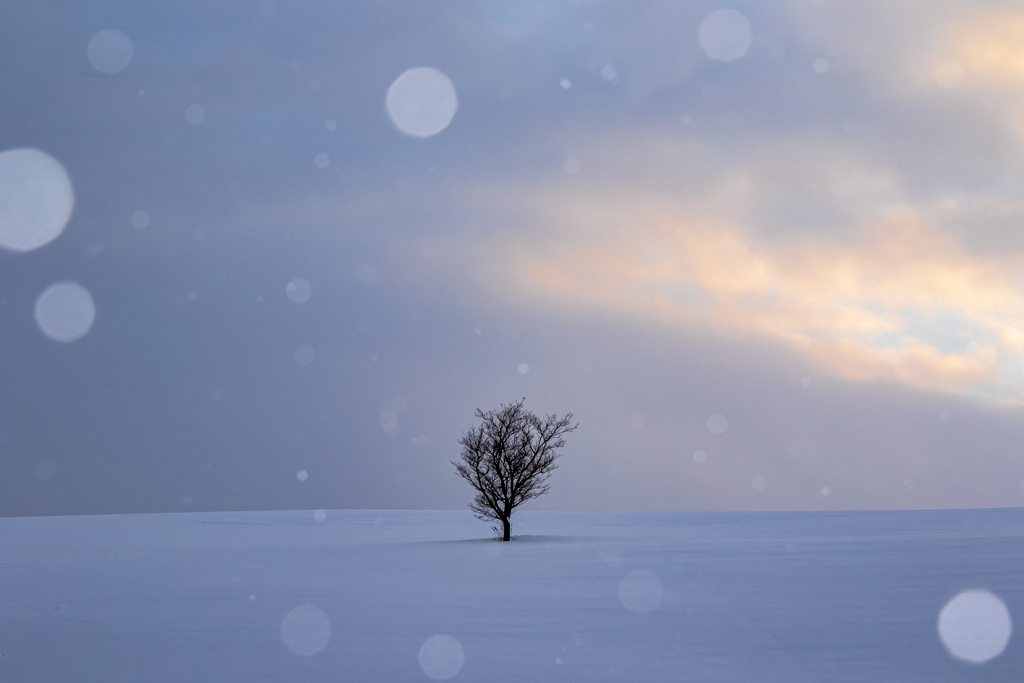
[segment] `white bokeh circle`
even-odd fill
[[[101,73],[111,75],[123,71],[131,62],[133,55],[133,45],[131,40],[123,31],[116,29],[103,29],[95,34],[90,40],[86,50],[87,56],[92,66]]]
[[[301,345],[294,351],[294,359],[299,365],[306,366],[311,364],[315,359],[315,352],[313,348],[307,345]]]
[[[205,107],[199,104],[193,104],[186,108],[184,115],[187,122],[193,125],[197,125],[201,123],[205,120],[206,112]]]
[[[999,597],[986,590],[971,589],[961,592],[949,601],[940,612],[937,625],[939,637],[950,654],[957,659],[974,664],[982,664],[1000,655],[1006,647],[1012,634],[1012,621],[1007,607]]]
[[[954,62],[944,62],[938,66],[935,72],[935,79],[937,84],[945,88],[954,88],[960,85],[963,80],[963,70],[961,66]]]
[[[716,414],[709,417],[706,422],[706,428],[709,433],[716,436],[724,433],[728,428],[728,421],[722,414]]]
[[[386,109],[392,121],[399,130],[414,137],[430,137],[443,131],[451,122],[458,108],[458,102],[455,89],[451,81],[445,74],[431,67],[417,67],[406,71],[397,78],[388,89],[386,99]]]
[[[131,222],[134,227],[138,229],[145,229],[151,224],[151,216],[146,210],[139,210],[134,212],[131,218]]]
[[[68,343],[79,339],[88,333],[95,319],[96,311],[93,299],[89,291],[75,281],[60,281],[52,284],[43,291],[36,301],[35,310],[35,318],[42,332],[48,337],[56,341]]]
[[[450,679],[460,672],[465,660],[465,654],[461,644],[454,636],[441,634],[432,636],[423,643],[418,652],[418,661],[421,668],[428,677],[437,680]]]
[[[48,481],[53,479],[56,474],[56,464],[49,460],[42,460],[37,465],[35,469],[36,476],[43,481]]]
[[[753,34],[750,22],[744,15],[733,9],[719,9],[710,13],[701,23],[698,30],[698,37],[701,46],[709,57],[719,61],[730,62],[741,58],[748,53],[753,41]]]
[[[661,602],[664,592],[660,579],[648,570],[641,569],[630,572],[620,583],[618,593],[620,602],[627,610],[639,614],[646,614],[656,609]]]
[[[10,149],[0,153],[0,247],[19,252],[26,252],[40,247],[57,238],[65,228],[73,210],[75,201],[71,180],[62,164],[44,152],[31,148]]]
[[[292,303],[301,304],[307,302],[311,297],[312,291],[312,287],[310,282],[304,278],[296,277],[287,283],[285,290],[288,298]]]
[[[289,650],[295,654],[308,657],[321,651],[326,647],[330,639],[332,632],[330,621],[326,613],[321,609],[313,605],[301,605],[290,611],[284,618],[281,624],[281,636],[282,640]]]

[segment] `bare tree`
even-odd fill
[[[553,414],[543,419],[523,407],[525,399],[485,412],[478,408],[475,414],[482,422],[463,434],[459,440],[461,447],[461,462],[452,461],[458,474],[478,492],[469,507],[479,519],[500,521],[503,542],[511,539],[510,517],[514,509],[523,503],[547,493],[550,487],[545,483],[556,466],[555,461],[561,454],[556,451],[565,445],[564,435],[575,430],[578,425],[571,424],[572,412],[561,418]]]

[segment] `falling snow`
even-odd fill
[[[456,92],[451,80],[444,74],[433,68],[427,67],[411,68],[399,76],[387,90],[386,109],[394,125],[401,131],[411,136],[423,138],[434,136],[448,127],[454,117],[458,107]]]
[[[747,54],[753,42],[753,31],[750,23],[744,15],[734,9],[718,9],[709,14],[699,26],[698,35],[700,44],[709,57],[716,60],[727,62],[738,60]]]
[[[134,405],[156,404],[167,433],[239,418],[247,392],[221,361],[189,384],[180,341],[159,333],[158,379],[187,387],[196,417],[108,376],[112,364],[83,355],[102,348],[129,373],[145,366],[142,324],[170,320],[210,353],[225,347],[255,381],[282,374],[297,387],[275,457],[300,461],[266,468],[275,483],[313,506],[335,476],[372,490],[353,463],[363,459],[385,474],[381,490],[426,488],[446,462],[447,424],[421,425],[420,405],[466,402],[447,385],[431,394],[403,377],[401,342],[425,344],[441,335],[422,320],[451,322],[467,349],[506,354],[483,373],[416,355],[423,378],[434,372],[482,397],[510,389],[557,393],[558,360],[530,347],[546,335],[501,309],[482,317],[495,291],[526,278],[525,292],[553,282],[565,297],[507,297],[519,306],[569,303],[575,285],[593,300],[625,301],[637,316],[676,310],[627,292],[629,277],[745,280],[746,242],[730,257],[733,241],[769,220],[788,221],[786,182],[808,159],[829,158],[821,183],[836,214],[870,224],[893,206],[916,210],[915,188],[928,223],[967,225],[977,203],[1014,216],[1012,182],[947,140],[971,179],[992,185],[989,199],[957,185],[959,168],[899,146],[900,174],[879,154],[853,169],[826,145],[842,130],[840,148],[889,149],[874,128],[898,129],[900,117],[887,114],[913,104],[922,139],[988,123],[976,157],[990,161],[1020,129],[1019,103],[999,90],[1014,74],[999,46],[953,31],[949,42],[906,40],[911,47],[840,41],[828,22],[813,22],[816,39],[769,24],[769,12],[708,6],[671,30],[671,61],[660,67],[644,51],[665,57],[652,32],[625,27],[653,43],[639,51],[609,36],[590,7],[544,69],[532,73],[551,18],[580,8],[535,7],[491,15],[489,28],[522,53],[516,74],[462,61],[462,43],[446,42],[442,22],[416,26],[372,68],[330,72],[324,41],[346,43],[325,25],[283,42],[271,36],[298,11],[291,3],[257,0],[239,5],[238,24],[271,46],[224,63],[215,28],[146,20],[105,10],[63,35],[30,34],[31,50],[10,48],[2,86],[15,94],[11,142],[51,146],[0,151],[0,251],[0,264],[22,292],[1,291],[5,331],[31,343],[9,354],[16,364],[41,358],[59,380],[21,413],[54,417],[82,443],[26,437],[13,412],[1,454],[19,453],[12,486],[59,507],[83,495],[92,450],[119,462],[125,499],[148,499],[135,459],[174,455],[160,462],[202,470],[202,477],[166,484],[152,500],[175,515],[0,518],[0,564],[11,599],[0,616],[2,676],[17,680],[135,679],[432,680],[946,680],[954,677],[1015,680],[1024,668],[1012,621],[1020,618],[1021,512],[1014,510],[778,515],[516,513],[516,543],[498,544],[469,513],[336,510],[215,514],[223,487],[254,485],[243,470],[221,482],[193,443],[242,452],[258,439],[189,434],[152,457],[127,432],[112,450],[103,435],[132,427]],[[586,470],[641,492],[646,460],[668,463],[659,487],[676,506],[775,504],[830,508],[856,500],[849,482],[827,466],[799,480],[773,458],[811,461],[803,432],[760,445],[755,403],[795,396],[803,421],[815,422],[842,381],[781,369],[780,389],[730,400],[724,391],[685,385],[686,408],[675,413],[593,362],[621,402],[593,421],[627,436],[635,450],[573,462],[559,476]],[[939,459],[926,467],[909,458],[868,477],[897,504],[930,505],[954,476]],[[945,394],[916,413],[933,443],[960,438],[976,414]],[[760,133],[819,113],[827,111],[814,154],[778,138],[767,154]],[[414,291],[435,276],[466,284],[481,308],[453,320],[433,291]],[[133,252],[173,266],[165,288],[117,269]],[[230,344],[214,335],[237,320],[244,331],[273,330],[273,344]],[[514,227],[520,220],[563,261],[549,268]],[[309,447],[314,432],[368,435],[367,443]],[[704,254],[689,222],[714,226],[722,240]],[[617,229],[629,248],[576,252]],[[212,251],[233,244],[245,266],[221,268]],[[273,268],[252,255],[252,245],[282,245]],[[999,491],[1024,495],[1024,481],[999,471]],[[98,378],[86,394],[62,395],[78,375]],[[675,232],[682,256],[662,252],[659,232]],[[683,191],[657,190],[659,181],[708,198],[698,212]],[[598,263],[594,288],[574,279],[586,263]],[[871,64],[884,63],[884,88],[870,87]],[[422,50],[413,34],[422,29],[443,49]],[[349,365],[388,387],[350,381]],[[536,114],[555,102],[559,131]],[[756,166],[749,148],[773,159],[771,174]],[[859,100],[861,112],[811,106]],[[152,189],[167,177],[184,179],[161,196]],[[794,118],[775,90],[807,109]],[[287,77],[289,96],[274,100],[279,76]],[[392,298],[412,289],[412,304],[403,309]],[[43,64],[57,88],[28,69]],[[401,197],[372,184],[385,175]],[[791,92],[773,69],[805,88]],[[104,410],[118,425],[91,423]],[[415,65],[424,56],[448,71]],[[194,572],[197,557],[217,571]],[[68,413],[75,401],[96,413]],[[244,301],[229,313],[214,303]],[[456,270],[475,258],[471,277]],[[601,117],[581,108],[599,101]]]
[[[710,434],[718,436],[724,434],[728,428],[728,421],[722,414],[714,414],[707,419],[706,424],[706,429]]]
[[[948,602],[939,614],[937,628],[943,644],[953,657],[974,664],[981,664],[999,656],[1006,648],[1012,632],[1012,621],[1006,605],[1000,598],[985,590],[968,590],[958,594]]]
[[[398,432],[398,416],[396,412],[391,410],[384,410],[379,413],[378,420],[378,424],[388,437],[394,437]]]
[[[304,278],[300,277],[296,277],[287,283],[285,290],[288,298],[292,303],[301,304],[307,302],[311,298],[312,292],[312,286],[310,282]]]
[[[62,164],[46,153],[37,149],[10,149],[0,153],[0,247],[19,252],[31,251],[51,242],[62,233],[71,215],[75,202],[71,180]]]
[[[35,318],[42,332],[48,337],[56,341],[68,343],[80,339],[90,331],[96,316],[96,308],[92,297],[88,290],[76,282],[66,281],[54,283],[45,289],[36,301]]]
[[[950,89],[955,88],[960,85],[963,79],[963,71],[959,64],[952,62],[944,62],[936,68],[935,75],[935,80],[937,84],[944,88]]]
[[[192,104],[186,108],[184,115],[186,121],[191,124],[198,125],[204,121],[206,116],[206,110],[201,104]]]
[[[314,362],[315,356],[315,352],[313,348],[307,345],[299,345],[294,352],[294,358],[296,363],[302,366],[307,366]]]
[[[653,611],[660,605],[664,592],[661,581],[651,572],[645,569],[639,569],[630,572],[619,584],[618,594],[620,602],[627,610],[639,614],[646,614]]]
[[[295,654],[304,657],[309,657],[323,650],[329,643],[332,633],[331,623],[326,613],[318,607],[311,605],[301,605],[289,611],[282,621],[280,629],[281,639],[289,650]]]
[[[116,29],[105,29],[96,33],[88,42],[86,53],[89,61],[96,70],[103,74],[110,75],[119,73],[127,68],[132,60],[134,52],[132,41],[123,31]]]
[[[131,215],[131,224],[138,229],[145,229],[150,225],[151,217],[147,211],[143,210],[138,210]]]
[[[455,676],[462,669],[465,659],[464,651],[460,642],[454,637],[450,635],[434,635],[427,639],[419,649],[418,661],[423,672],[429,677],[436,680],[446,680]]]
[[[35,469],[35,473],[38,478],[43,481],[48,481],[54,478],[57,472],[56,464],[49,460],[42,460],[37,465]]]

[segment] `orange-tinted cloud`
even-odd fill
[[[553,236],[503,244],[494,253],[500,254],[498,270],[507,274],[505,285],[517,294],[530,293],[547,304],[600,308],[649,317],[674,325],[703,325],[721,331],[760,335],[782,341],[838,375],[857,380],[886,379],[930,389],[1016,402],[1024,393],[1024,388],[1012,371],[1024,350],[1024,285],[1016,276],[1024,265],[1020,257],[981,257],[968,252],[910,208],[887,209],[855,239],[843,242],[820,239],[780,244],[754,238],[726,219],[689,215],[680,209],[593,199],[585,212],[581,202],[567,200],[553,221],[563,226]]]
[[[972,79],[1003,85],[1011,84],[1024,85],[1024,10],[1018,7],[987,9],[970,14],[954,23],[950,28],[950,53]]]

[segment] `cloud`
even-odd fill
[[[698,27],[711,8],[668,3],[498,5],[279,3],[273,17],[217,2],[168,7],[113,2],[103,24],[44,2],[5,13],[4,133],[45,150],[66,165],[80,200],[64,237],[27,257],[1,254],[4,327],[14,333],[7,442],[5,510],[49,512],[179,509],[186,493],[196,506],[458,506],[465,503],[448,466],[451,446],[476,408],[525,394],[537,409],[576,412],[584,423],[559,504],[571,507],[819,507],[822,486],[833,490],[828,506],[1012,505],[1019,497],[1019,410],[991,409],[1020,399],[1024,380],[1022,120],[1018,8],[955,2],[825,3],[810,0],[775,6],[739,2],[755,33],[750,52],[734,62],[711,61],[698,44]],[[435,67],[452,79],[461,106],[448,129],[418,141],[396,131],[385,110],[386,89],[406,68]],[[74,347],[81,366],[56,363],[30,312],[55,272],[90,286],[102,322]],[[106,25],[129,34],[136,54],[123,74],[100,77],[85,57],[89,38]],[[33,488],[40,449],[77,460],[80,476],[58,461],[50,500]],[[397,395],[409,401],[394,439],[381,430],[380,415]],[[285,288],[296,276],[310,280],[313,296],[302,307],[289,302]],[[729,417],[727,434],[709,435],[705,420],[718,412]],[[306,343],[317,352],[311,366],[297,366],[293,350]],[[206,108],[202,124],[187,123],[184,112],[195,103]],[[151,216],[145,229],[131,223],[140,210]],[[854,382],[831,380],[807,361]],[[757,475],[769,481],[752,499]]]
[[[919,388],[954,393],[997,402],[1019,402],[1024,396],[1024,378],[1019,371],[1024,352],[1024,282],[1018,277],[1024,258],[1016,254],[982,255],[971,253],[927,217],[926,207],[883,206],[841,238],[825,233],[798,240],[770,240],[743,225],[743,207],[716,213],[699,202],[673,202],[641,195],[617,196],[612,187],[590,187],[573,192],[538,190],[525,202],[536,207],[544,230],[495,238],[480,281],[491,282],[518,299],[526,295],[539,305],[613,310],[684,327],[700,327],[728,333],[760,336],[780,341],[840,376],[855,380],[891,380]],[[717,196],[732,193],[737,203],[758,196],[756,190],[728,180]]]
[[[936,71],[936,80],[942,81],[944,69],[960,69],[963,75],[963,85],[971,94],[1005,117],[1016,135],[1018,143],[1024,140],[1024,48],[1019,37],[1024,33],[1024,12],[1018,7],[992,7],[973,12],[949,27],[946,50],[951,61],[940,64]]]
[[[1000,86],[1016,86],[1019,90],[1024,84],[1024,49],[1020,37],[1024,31],[1024,12],[1018,7],[988,8],[972,13],[951,27],[949,40],[951,56],[964,67],[970,77],[979,81]]]

